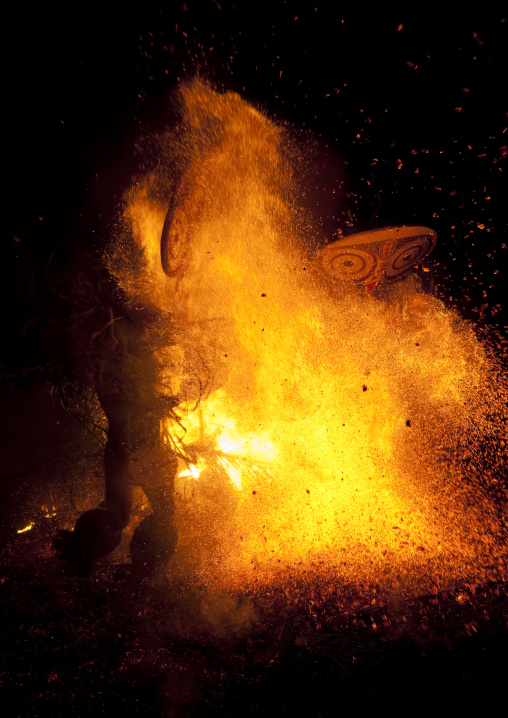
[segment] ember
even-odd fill
[[[173,574],[196,575],[206,584],[234,589],[286,582],[310,572],[326,580],[384,582],[386,588],[442,589],[466,578],[487,579],[493,570],[504,572],[506,555],[497,510],[487,491],[495,459],[484,460],[486,446],[500,458],[501,447],[491,440],[506,419],[506,389],[501,370],[488,348],[479,343],[469,325],[434,297],[423,294],[411,275],[371,297],[351,284],[332,282],[312,258],[318,229],[302,216],[296,199],[305,168],[286,132],[233,93],[219,94],[198,80],[180,88],[181,128],[157,137],[154,168],[136,180],[126,198],[123,225],[108,256],[108,266],[128,301],[154,306],[167,316],[166,341],[153,346],[161,367],[160,390],[180,401],[161,426],[169,452],[177,452],[180,465],[176,485],[179,546],[170,567]]]

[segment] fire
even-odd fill
[[[157,138],[159,155],[155,168],[137,181],[125,200],[125,227],[108,262],[125,294],[151,303],[168,316],[168,343],[156,349],[165,359],[160,381],[181,402],[163,428],[168,443],[183,461],[176,485],[180,542],[172,570],[195,570],[203,580],[233,587],[281,581],[312,571],[330,579],[446,584],[460,577],[476,575],[505,560],[495,507],[481,487],[485,441],[505,419],[505,380],[494,358],[460,317],[433,297],[422,296],[413,280],[398,283],[392,294],[381,301],[344,285],[331,285],[313,264],[309,236],[319,231],[302,219],[297,201],[300,164],[284,131],[233,93],[219,94],[198,81],[181,89],[182,128]],[[178,184],[172,177],[181,177],[188,188],[179,200],[180,221],[175,276],[167,276],[161,269],[159,247],[167,206]],[[122,259],[131,243],[144,250],[145,265],[129,266]]]
[[[17,530],[17,532],[18,534],[27,532],[28,531],[32,529],[34,525],[34,523],[32,520],[28,525],[21,529]]]
[[[202,471],[202,467],[194,464],[190,464],[188,469],[183,471],[178,474],[179,477],[192,477],[193,479],[197,479]]]
[[[43,505],[41,506],[41,510],[43,511],[45,519],[46,518],[53,518],[57,515],[56,508],[52,503],[50,507],[50,505]]]
[[[57,515],[56,508],[53,502],[50,504],[42,504],[41,509],[42,514],[45,519],[53,519]],[[36,520],[30,520],[29,524],[22,528],[17,530],[17,534],[25,533],[33,529],[37,522]]]
[[[229,477],[232,483],[238,490],[242,490],[242,480],[241,471],[233,466],[228,460],[221,457],[219,457],[218,461],[225,470]]]

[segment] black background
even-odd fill
[[[480,324],[506,324],[502,308],[507,269],[505,196],[508,108],[506,93],[508,22],[499,14],[481,12],[445,18],[435,11],[372,13],[362,6],[328,8],[318,2],[230,3],[188,1],[127,9],[120,7],[15,8],[3,31],[4,115],[2,178],[5,297],[9,310],[6,323],[15,342],[29,308],[12,301],[30,270],[43,272],[49,260],[59,268],[76,243],[99,248],[114,221],[122,195],[137,165],[133,147],[138,138],[165,126],[170,93],[180,79],[199,73],[223,88],[235,90],[272,116],[321,136],[330,152],[346,163],[349,197],[342,199],[326,229],[333,235],[339,227],[347,233],[386,224],[411,223],[429,225],[439,233],[439,243],[433,257],[440,295]]]

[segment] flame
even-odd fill
[[[41,509],[45,518],[54,518],[57,514],[55,506],[52,504],[50,505],[42,505]],[[24,533],[29,531],[35,526],[36,522],[31,520],[29,524],[23,528],[16,531],[19,534]]]
[[[34,525],[34,522],[31,521],[28,525],[21,529],[17,530],[17,532],[18,534],[26,532],[32,529]]]
[[[201,473],[203,469],[203,465],[199,466],[194,464],[189,464],[189,468],[180,472],[178,476],[182,478],[185,477],[190,477],[194,479],[197,479]],[[201,462],[202,464],[205,462]]]
[[[495,356],[477,340],[471,327],[435,298],[422,295],[413,279],[398,283],[388,299],[381,301],[344,286],[330,286],[312,264],[309,238],[319,231],[302,219],[298,203],[298,156],[283,130],[233,93],[218,94],[198,81],[180,89],[182,128],[158,137],[159,164],[136,182],[125,201],[125,227],[109,257],[109,265],[126,297],[148,301],[170,317],[174,332],[160,382],[182,397],[177,411],[164,422],[166,440],[185,465],[177,476],[176,493],[186,499],[179,504],[180,548],[172,569],[192,566],[205,581],[239,587],[280,581],[314,572],[324,579],[419,583],[420,588],[486,572],[491,565],[504,565],[504,546],[495,505],[482,489],[486,471],[486,446],[506,420],[506,383]],[[175,277],[166,277],[161,268],[159,243],[167,207],[177,188],[174,178],[184,176],[191,189],[180,201],[189,228],[184,266]],[[144,250],[144,265],[125,262],[130,244]]]
[[[238,490],[242,490],[242,478],[241,471],[225,459],[220,456],[218,460],[220,464],[224,468],[232,483]]]
[[[246,440],[241,438],[234,440],[226,430],[217,441],[217,445],[219,449],[225,453],[242,453],[242,450],[246,443]]]

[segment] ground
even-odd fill
[[[90,568],[71,567],[56,559],[51,545],[52,533],[50,522],[12,539],[3,547],[0,581],[0,607],[3,629],[0,685],[7,716],[65,715],[260,716],[300,713],[307,716],[336,716],[341,708],[409,708],[418,705],[463,708],[477,702],[487,708],[503,696],[508,646],[508,583],[495,583],[475,589],[460,587],[441,594],[401,599],[394,605],[375,598],[367,587],[345,586],[327,600],[311,603],[309,586],[290,599],[276,592],[254,598],[244,595],[212,595],[201,587],[172,584],[171,578],[141,579],[131,573],[129,564],[109,559]]]
[[[4,421],[4,439],[9,425],[11,436],[24,436],[25,448],[15,442],[3,449],[5,467],[12,479],[2,482],[4,513],[8,513],[0,556],[0,609],[2,630],[0,676],[3,716],[71,715],[144,716],[275,716],[298,713],[307,716],[334,716],[346,709],[388,708],[394,710],[450,708],[493,707],[503,698],[508,651],[508,582],[495,582],[481,586],[458,586],[435,595],[389,597],[373,586],[339,585],[325,591],[318,583],[247,593],[225,593],[175,581],[170,571],[145,580],[131,572],[127,540],[113,554],[91,566],[71,566],[56,557],[51,541],[66,509],[57,496],[64,496],[61,444],[60,459],[44,464],[35,436],[41,437],[47,455],[58,456],[59,431],[72,438],[72,429],[41,394],[16,402],[4,396],[3,406],[9,408],[10,422]],[[38,511],[31,530],[20,533],[32,508],[48,496],[55,498],[57,513]],[[87,488],[77,484],[72,500],[79,509]],[[43,468],[28,475],[19,466],[38,463]],[[75,464],[67,445],[66,471]],[[71,523],[73,509],[67,507]]]

